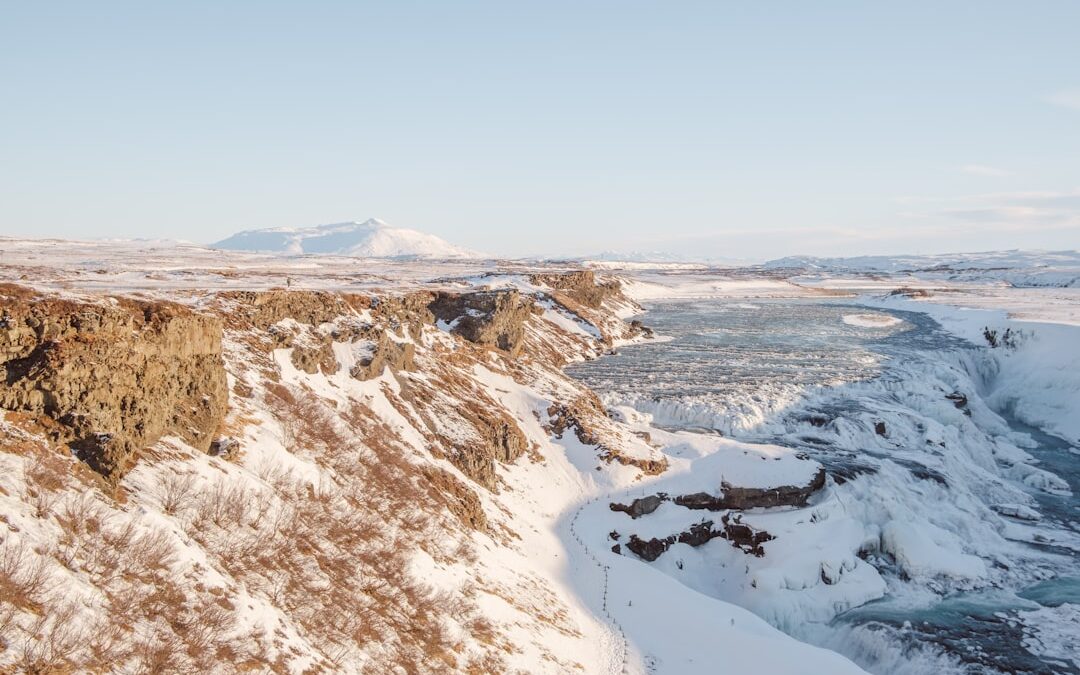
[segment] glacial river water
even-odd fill
[[[887,597],[841,613],[829,625],[786,627],[800,638],[840,651],[874,673],[1080,673],[1080,557],[1080,453],[1062,440],[1008,418],[1008,411],[990,411],[978,396],[993,374],[987,350],[950,336],[924,314],[867,309],[841,301],[685,301],[653,304],[644,318],[666,341],[621,348],[617,354],[571,367],[568,371],[600,393],[608,404],[628,405],[652,415],[656,426],[725,434],[739,439],[798,447],[820,460],[840,482],[864,481],[860,499],[909,500],[910,518],[922,518],[954,537],[962,548],[986,560],[986,578],[971,580],[911,578],[888,555],[866,556],[888,582]],[[989,449],[1020,446],[1037,460],[1037,465],[1067,481],[1073,493],[1047,488],[998,466],[1002,454]],[[987,507],[1002,503],[1026,503],[1042,513],[1036,524],[971,508],[979,500]],[[963,433],[954,433],[957,403],[943,398],[956,390],[969,396]],[[905,494],[903,485],[940,485],[930,503],[922,491]],[[982,473],[969,471],[965,463],[990,465]],[[890,510],[866,507],[867,520]]]

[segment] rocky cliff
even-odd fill
[[[226,375],[222,357],[222,323],[220,318],[192,311],[178,304],[125,299],[97,303],[37,297],[24,288],[3,288],[0,338],[1,407],[34,415],[49,438],[70,447],[82,460],[104,476],[115,477],[130,468],[140,450],[156,443],[162,436],[173,435],[202,450],[208,449],[227,407]]]
[[[613,343],[641,333],[617,317],[630,304],[613,285],[585,275],[547,275],[514,288],[450,291],[442,288],[356,293],[272,289],[169,294],[176,302],[94,294],[60,296],[11,285],[0,290],[0,564],[0,627],[0,671],[12,666],[17,653],[34,672],[106,671],[207,672],[228,663],[232,672],[508,672],[541,662],[544,672],[576,672],[593,656],[596,627],[561,590],[546,582],[547,558],[559,545],[548,520],[556,507],[533,505],[538,495],[575,495],[581,486],[568,472],[567,458],[629,477],[665,469],[659,452],[611,420],[596,397],[558,370],[568,359],[598,357]],[[65,592],[52,595],[38,579],[55,579]],[[498,605],[495,622],[478,610],[482,605]],[[512,637],[521,628],[536,638],[526,642]]]

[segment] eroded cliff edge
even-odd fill
[[[222,322],[219,317],[194,311],[177,303],[114,298],[99,303],[37,296],[28,289],[8,286],[0,289],[0,377],[0,407],[32,417],[51,441],[70,447],[91,468],[107,477],[128,471],[140,450],[152,445],[165,435],[175,436],[205,452],[225,414],[227,402],[226,374],[222,357]]]
[[[504,672],[514,663],[546,663],[550,672],[576,671],[593,656],[591,619],[546,583],[540,561],[553,547],[544,509],[526,508],[521,475],[533,475],[546,492],[570,477],[562,468],[568,451],[585,464],[631,474],[664,470],[662,454],[612,421],[587,390],[560,373],[567,360],[593,357],[645,331],[620,319],[634,308],[616,285],[585,274],[517,279],[516,287],[357,293],[290,290],[170,292],[167,299],[39,292],[28,286],[4,286],[0,295],[0,361],[5,375],[0,400],[0,559],[18,563],[0,571],[6,594],[0,608],[0,668],[29,653],[37,667],[88,670],[118,667],[190,672],[222,664],[280,672]],[[478,609],[493,602],[501,607],[494,622]],[[515,626],[527,626],[532,639],[514,637]],[[417,575],[417,563],[444,571]],[[572,481],[560,487],[568,495],[581,488]]]

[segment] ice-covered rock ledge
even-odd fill
[[[872,306],[922,312],[934,318],[947,330],[977,345],[990,347],[991,365],[976,375],[982,388],[981,397],[997,411],[1010,415],[1029,425],[1057,435],[1076,445],[1080,445],[1080,330],[1069,313],[1062,313],[1057,306],[1048,306],[1042,311],[1028,302],[1019,305],[1017,300],[1005,290],[993,297],[979,296],[979,307],[965,306],[966,297],[958,294],[911,297],[901,294],[879,297],[864,297],[860,301]],[[1025,319],[1013,319],[1013,312],[1022,309]],[[1007,330],[1010,337],[1003,340]],[[996,304],[1001,308],[987,308]]]

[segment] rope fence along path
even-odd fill
[[[599,500],[595,498],[578,507],[570,522],[570,532],[574,540],[584,551],[586,564],[595,568],[599,572],[601,609],[606,625],[603,649],[604,655],[605,671],[613,675],[629,674],[628,657],[628,643],[623,628],[609,610],[609,566],[602,563],[595,553],[591,550],[577,530],[577,522],[583,510]]]

